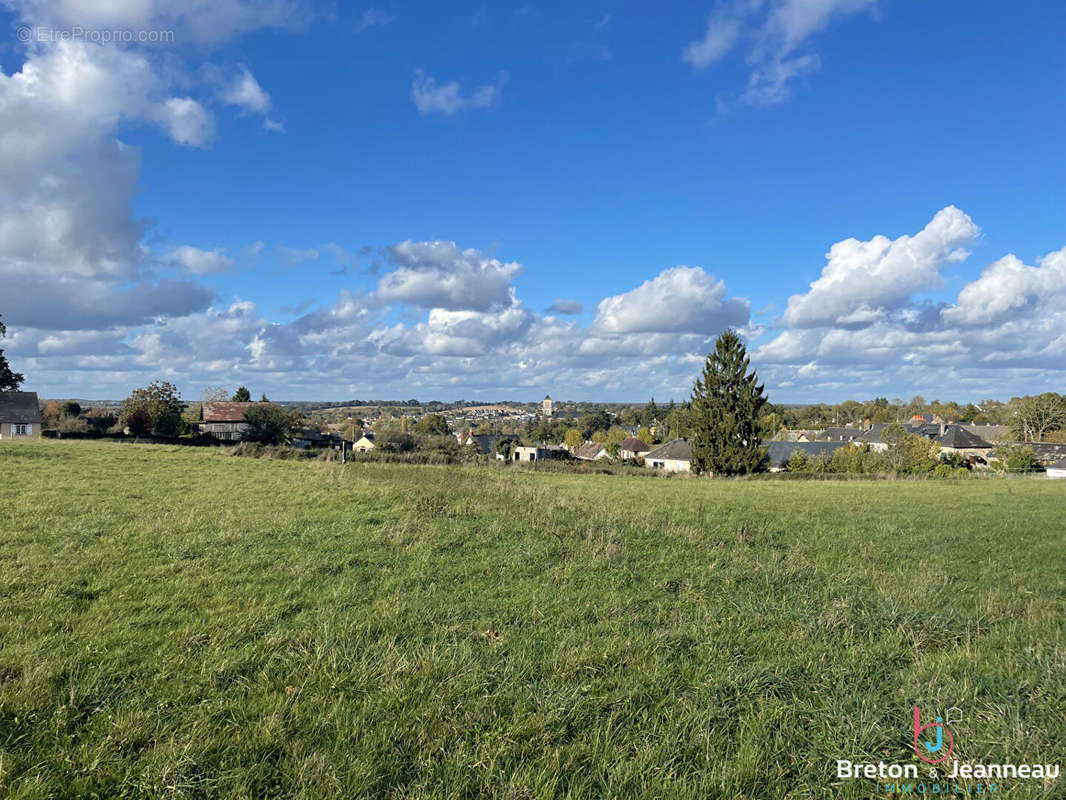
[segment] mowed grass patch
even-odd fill
[[[964,720],[951,726],[960,760],[991,763],[1062,762],[1066,740],[1066,486],[1051,481],[833,482],[716,481],[529,472],[509,469],[274,461],[232,458],[223,451],[82,442],[0,444],[0,797],[501,797],[870,797],[874,782],[836,780],[835,760],[917,763],[910,750],[912,705],[931,715],[957,705]],[[997,793],[1011,797],[1062,796],[1062,784],[1002,780]]]

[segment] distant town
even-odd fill
[[[440,463],[456,463],[477,460],[529,463],[545,462],[631,466],[671,473],[692,472],[693,411],[691,402],[603,403],[545,398],[540,402],[350,400],[343,402],[272,402],[264,395],[254,401],[248,388],[206,390],[196,401],[183,401],[171,384],[156,382],[119,402],[40,398],[33,391],[0,392],[0,438],[105,438],[207,445],[289,448],[310,456]],[[972,473],[1029,473],[1054,478],[1066,477],[1066,396],[1047,394],[963,404],[915,397],[807,405],[767,405],[758,419],[769,471],[812,474],[859,473],[933,474],[946,477]]]

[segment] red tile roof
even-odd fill
[[[206,422],[243,422],[245,413],[254,404],[250,402],[208,402],[201,405],[201,421]]]

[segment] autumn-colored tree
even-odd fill
[[[630,435],[623,429],[614,425],[607,433],[605,442],[605,446],[609,454],[613,457],[617,457],[619,453],[621,443]]]
[[[120,417],[122,422],[135,435],[142,436],[152,434],[158,436],[171,437],[179,435],[185,429],[182,414],[184,406],[176,386],[168,382],[156,380],[143,388],[135,389],[123,403]]]
[[[564,437],[564,444],[572,450],[584,443],[584,437],[579,429],[575,428],[570,428],[566,433]]]

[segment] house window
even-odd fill
[[[13,437],[30,436],[32,431],[32,425],[26,424],[12,424],[11,428]]]

